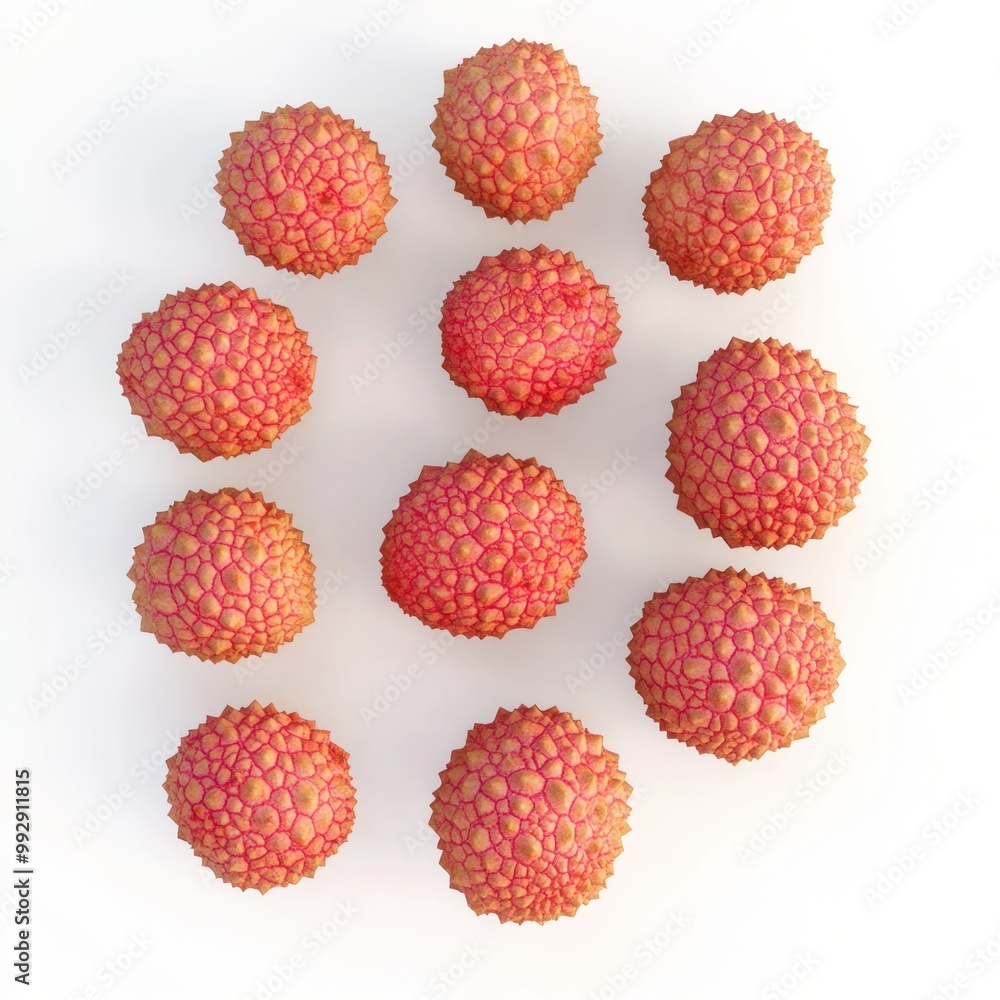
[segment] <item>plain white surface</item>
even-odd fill
[[[995,730],[1000,579],[995,565],[997,306],[996,8],[982,3],[736,0],[667,5],[580,0],[472,4],[434,0],[357,3],[178,0],[169,4],[50,0],[9,0],[2,13],[2,197],[4,473],[0,551],[5,646],[3,843],[11,845],[14,767],[33,770],[33,997],[282,997],[670,997],[676,999],[995,996],[1000,985]],[[472,724],[521,703],[557,704],[603,735],[636,788],[631,830],[606,891],[574,918],[521,928],[474,915],[448,884],[426,824],[438,773]],[[854,400],[873,442],[858,508],[824,539],[791,552],[732,551],[676,511],[663,460],[671,400],[704,356],[757,323],[766,334],[812,350]],[[618,646],[584,686],[567,682],[591,656],[597,665],[648,595],[671,580],[732,564],[809,585],[837,627],[847,665],[829,715],[792,748],[735,768],[666,739],[644,714]],[[454,641],[405,617],[380,590],[378,556],[382,524],[422,465],[460,457],[469,442],[548,463],[584,503],[589,555],[569,602],[534,630],[489,642]],[[162,761],[205,715],[258,698],[316,719],[349,753],[359,797],[350,840],[313,880],[263,896],[235,891],[203,870],[166,815]],[[675,281],[648,251],[639,199],[669,140],[740,106],[796,119],[828,148],[836,182],[825,242],[789,278],[738,298]],[[312,410],[271,452],[204,464],[145,434],[118,391],[114,360],[133,323],[170,291],[230,279],[290,306],[319,358]],[[136,628],[126,573],[143,524],[189,489],[249,484],[292,513],[311,546],[326,599],[313,625],[277,654],[233,668],[175,655]],[[554,418],[500,421],[450,383],[440,366],[436,308],[444,289],[485,254],[541,242],[576,253],[617,295],[623,321],[616,364],[592,394]],[[490,220],[454,192],[428,142],[443,72],[479,48],[516,36],[562,46],[599,99],[606,148],[573,203],[544,223]],[[397,198],[387,234],[359,265],[316,282],[268,269],[242,253],[210,188],[228,133],[278,104],[325,103],[370,131],[388,158]],[[103,118],[112,126],[72,170],[55,169]],[[369,386],[358,383],[404,331],[413,339]],[[11,890],[0,889],[3,955],[12,954]],[[96,486],[81,504],[67,500],[89,475]],[[46,365],[24,378],[36,350]],[[393,676],[417,674],[402,694]],[[24,17],[43,23],[29,39]]]

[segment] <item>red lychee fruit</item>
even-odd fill
[[[630,810],[627,800],[632,790],[618,766],[618,755],[604,748],[602,737],[588,732],[576,719],[557,710],[522,706],[511,712],[500,708],[492,723],[474,725],[463,748],[454,751],[433,798],[430,826],[438,836],[442,867],[449,873],[451,887],[463,892],[470,907],[478,914],[495,913],[501,922],[546,921],[573,914],[601,892],[620,852]]]
[[[117,370],[122,388],[133,413],[141,417],[148,434],[169,440],[182,452],[191,453],[204,461],[220,455],[226,458],[266,448],[308,410],[316,362],[303,331],[296,326],[290,310],[228,282],[220,286],[211,284],[166,296],[154,313],[144,313],[119,353]]]
[[[435,105],[434,146],[457,191],[492,217],[503,217],[509,222],[543,219],[573,199],[577,187],[590,170],[601,148],[595,97],[580,82],[577,68],[567,61],[563,52],[548,44],[513,40],[501,45],[486,47],[444,74],[444,94]]]
[[[285,106],[246,123],[244,131],[231,133],[232,144],[222,155],[216,188],[225,207],[224,223],[235,232],[246,253],[258,257],[264,264],[318,277],[356,263],[386,231],[385,216],[396,202],[390,191],[390,179],[385,160],[369,133],[358,128],[354,122],[310,102],[298,107]]]
[[[214,493],[195,491],[157,515],[153,524],[143,528],[143,542],[137,546],[128,576],[135,585],[133,597],[141,618],[141,628],[176,652],[185,652],[202,660],[234,662],[242,657],[274,651],[312,621],[315,604],[314,566],[301,532],[293,527],[291,516],[253,491],[226,488]]]
[[[448,462],[444,467],[425,466],[386,524],[381,548],[382,582],[388,594],[404,611],[429,626],[446,629],[454,635],[503,637],[511,628],[530,628],[566,600],[585,557],[583,520],[579,504],[550,469],[530,459],[522,461],[508,455],[487,457],[471,449],[459,463]]]
[[[780,548],[818,538],[855,506],[854,499],[866,474],[864,457],[869,441],[847,396],[836,388],[836,376],[824,370],[808,351],[796,350],[773,339],[749,343],[735,338],[698,366],[696,381],[682,387],[680,396],[673,401],[673,418],[669,421],[668,478],[678,496],[678,508],[732,547],[741,546]]]
[[[832,624],[808,591],[783,580],[730,569],[672,584],[645,603],[641,619],[634,625],[627,659],[637,690],[646,704],[646,713],[669,737],[733,763],[784,747],[807,735],[812,724],[824,716],[844,664]]]
[[[178,837],[191,845],[197,858],[219,878],[243,891],[252,888],[264,893],[274,887],[294,884],[313,875],[346,840],[354,823],[355,792],[348,766],[348,753],[330,741],[330,735],[296,713],[283,713],[255,702],[239,710],[227,706],[218,718],[211,716],[181,739],[177,753],[168,760],[165,787],[170,805],[169,816],[178,824]]]
[[[461,276],[444,299],[441,324],[444,370],[472,397],[480,397],[489,410],[522,418],[555,412],[593,389],[595,383],[605,377],[605,369],[615,361],[613,348],[620,334],[618,309],[606,285],[598,284],[591,272],[572,256],[540,245],[533,250],[513,249],[482,259],[477,268]]]
[[[694,134],[672,140],[659,168],[653,171],[643,199],[650,245],[675,276],[721,292],[742,293],[795,270],[800,260],[821,242],[822,223],[829,214],[833,180],[823,147],[796,125],[769,114],[742,111],[733,116],[716,115],[711,123],[703,122]]]

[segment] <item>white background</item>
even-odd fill
[[[736,0],[675,4],[508,0],[494,5],[428,0],[384,3],[236,0],[72,1],[9,0],[3,5],[0,220],[4,332],[0,378],[6,434],[2,502],[3,752],[1,868],[13,868],[13,768],[32,768],[33,996],[43,998],[497,997],[669,997],[673,1000],[994,997],[1000,988],[1000,941],[996,728],[1000,571],[996,566],[997,231],[996,8],[986,3]],[[571,919],[521,927],[474,915],[448,884],[426,822],[438,772],[472,725],[520,703],[556,704],[604,736],[637,790],[626,847],[603,894]],[[855,403],[872,439],[859,507],[823,540],[776,552],[731,551],[676,510],[663,459],[670,402],[701,359],[755,322],[769,335],[813,351]],[[646,716],[628,675],[620,635],[654,588],[731,564],[808,585],[836,625],[847,665],[829,715],[792,748],[734,767],[666,739]],[[404,616],[380,590],[380,529],[421,466],[458,458],[471,438],[486,452],[538,457],[584,501],[589,556],[568,604],[533,629],[495,641],[452,641]],[[358,794],[357,823],[345,847],[312,879],[265,896],[238,892],[203,870],[166,815],[162,761],[205,716],[256,698],[313,718],[349,751]],[[827,147],[836,181],[824,242],[789,278],[738,298],[676,281],[648,252],[639,199],[670,139],[742,107],[796,119]],[[132,325],[168,292],[229,279],[290,306],[319,358],[312,411],[269,452],[205,464],[144,433],[119,391],[114,360]],[[233,668],[175,655],[136,627],[126,574],[143,525],[189,489],[251,485],[295,515],[330,595],[307,630],[277,654]],[[575,253],[618,295],[623,333],[606,382],[556,417],[498,420],[451,383],[440,367],[436,309],[443,290],[487,253],[541,243]],[[546,221],[508,227],[458,197],[428,143],[444,69],[512,35],[562,46],[598,99],[606,146],[573,203]],[[298,280],[244,256],[210,187],[229,133],[266,110],[310,100],[358,121],[385,152],[399,201],[374,252],[336,276]],[[10,875],[0,889],[4,994],[13,977]],[[60,169],[103,118],[113,125],[96,148]],[[568,683],[589,657],[600,667],[585,685]]]

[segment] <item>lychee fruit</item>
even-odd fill
[[[822,223],[829,214],[833,179],[826,159],[827,151],[797,125],[768,114],[742,111],[733,116],[717,115],[691,135],[672,140],[659,168],[653,171],[643,199],[650,245],[675,276],[720,292],[742,293],[795,270],[802,258],[821,242]]]
[[[491,723],[474,725],[464,746],[453,752],[433,798],[430,826],[438,836],[442,867],[449,873],[451,887],[463,892],[470,907],[478,914],[495,913],[501,922],[542,922],[573,914],[601,892],[622,849],[622,836],[628,831],[629,797],[632,790],[618,764],[618,755],[604,748],[602,737],[588,732],[576,719],[554,707],[544,711],[523,705],[513,711],[500,709]]]
[[[141,417],[148,434],[170,440],[181,452],[190,453],[205,461],[220,455],[227,458],[265,448],[308,410],[316,362],[303,331],[297,327],[289,309],[228,282],[222,285],[206,284],[165,297],[155,312],[143,314],[119,353],[117,370],[122,388],[133,413]]]
[[[574,199],[576,188],[592,167],[601,148],[595,97],[580,82],[577,68],[549,44],[514,40],[483,49],[444,74],[444,93],[435,105],[436,117],[432,125],[433,145],[457,191],[492,217],[503,217],[509,222],[548,218],[551,213]]]
[[[471,449],[460,462],[439,467],[425,466],[386,524],[381,548],[382,582],[388,594],[404,611],[429,626],[445,629],[454,635],[503,637],[512,628],[530,628],[566,600],[585,557],[583,520],[579,504],[550,469],[530,459],[522,461],[508,455],[487,457]]]
[[[216,187],[225,209],[224,223],[235,232],[246,253],[258,257],[264,264],[318,277],[356,263],[386,231],[385,216],[397,200],[391,195],[389,174],[384,157],[368,133],[351,121],[310,102],[298,107],[285,106],[246,123],[244,131],[231,133],[232,145],[222,153]]]
[[[219,717],[211,716],[181,739],[177,752],[167,762],[166,789],[170,805],[169,816],[178,824],[178,837],[191,845],[197,858],[219,878],[241,890],[256,889],[262,893],[312,876],[347,839],[355,819],[355,792],[348,766],[348,754],[330,740],[330,735],[296,713],[284,713],[255,701],[243,709],[226,708]]]
[[[698,366],[696,381],[682,387],[680,396],[674,400],[667,454],[669,468],[666,474],[678,497],[678,508],[732,547],[743,546],[778,548],[788,544],[800,546],[810,538],[818,538],[855,506],[854,499],[866,474],[864,455],[869,441],[847,396],[836,388],[836,376],[824,370],[808,351],[798,351],[775,340],[747,342],[734,337],[726,348],[719,349]]]
[[[606,285],[597,283],[592,273],[573,256],[538,245],[534,250],[512,249],[482,259],[477,268],[462,275],[444,298],[441,324],[444,367],[454,382],[495,412],[522,417],[553,413],[591,391],[614,360],[613,348],[620,335],[618,309]]]
[[[242,657],[274,651],[312,622],[315,603],[314,566],[301,532],[293,526],[291,516],[255,492],[225,488],[214,493],[193,491],[156,516],[153,524],[143,528],[143,542],[136,547],[128,577],[135,583],[133,597],[141,618],[141,628],[176,652],[183,652],[205,660],[234,662]]]
[[[645,603],[640,620],[633,627],[627,660],[637,690],[646,704],[646,713],[669,737],[733,763],[784,747],[807,735],[812,724],[824,716],[844,664],[832,625],[808,590],[783,581],[730,568],[674,584]]]

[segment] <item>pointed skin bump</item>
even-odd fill
[[[501,637],[513,628],[531,628],[565,601],[585,559],[583,519],[579,503],[547,467],[508,455],[487,457],[472,449],[459,463],[425,467],[386,523],[381,551],[382,583],[389,597],[405,611],[427,625],[464,636]]]
[[[837,388],[835,375],[823,369],[809,351],[800,351],[774,340],[748,342],[735,338],[698,366],[696,381],[683,386],[674,403],[667,454],[667,478],[673,485],[678,508],[732,547],[779,548],[821,537],[854,507],[865,474],[865,454],[869,440],[847,396]]]
[[[433,144],[457,192],[486,212],[487,216],[504,218],[509,222],[545,219],[575,197],[576,188],[592,167],[601,148],[596,98],[580,83],[578,69],[549,44],[510,39],[507,43],[484,48],[444,74],[444,93],[435,106],[436,116],[432,124]]]
[[[432,800],[430,828],[439,836],[440,864],[449,875],[451,887],[463,892],[471,909],[479,915],[494,913],[501,922],[544,922],[571,915],[600,894],[611,874],[628,828],[630,786],[618,765],[618,755],[604,748],[602,738],[587,731],[575,718],[554,708],[521,707],[511,711],[499,709],[493,722],[473,726],[463,747],[453,752]]]
[[[216,187],[225,210],[224,224],[234,231],[247,254],[258,257],[265,265],[318,277],[356,263],[386,231],[385,217],[396,201],[390,190],[390,179],[385,159],[368,133],[330,110],[309,102],[299,107],[285,106],[246,123],[243,131],[231,134],[232,144],[222,155]]]
[[[672,584],[645,603],[640,620],[633,625],[627,660],[636,689],[646,705],[646,713],[671,738],[735,764],[787,746],[806,735],[831,702],[844,664],[833,626],[809,591],[781,580],[730,568]]]
[[[822,242],[822,223],[829,216],[833,178],[823,148],[797,125],[764,112],[750,113],[742,110],[733,116],[717,115],[690,135],[670,141],[669,151],[651,177],[643,198],[645,222],[650,245],[674,276],[714,290],[741,294],[794,271],[802,258]]]
[[[461,276],[444,299],[441,322],[443,366],[454,382],[492,411],[522,417],[553,413],[591,391],[615,360],[613,349],[620,335],[617,306],[607,286],[597,283],[592,273],[570,253],[551,251],[541,244],[533,250],[509,249],[494,257],[483,257],[477,268]]]
[[[311,877],[346,841],[354,823],[356,801],[346,752],[330,740],[329,733],[295,713],[285,713],[255,702],[239,710],[228,706],[218,717],[210,717],[182,738],[177,752],[167,760],[166,790],[172,819],[178,824],[178,835],[217,877],[241,890],[254,889],[262,893]]]

